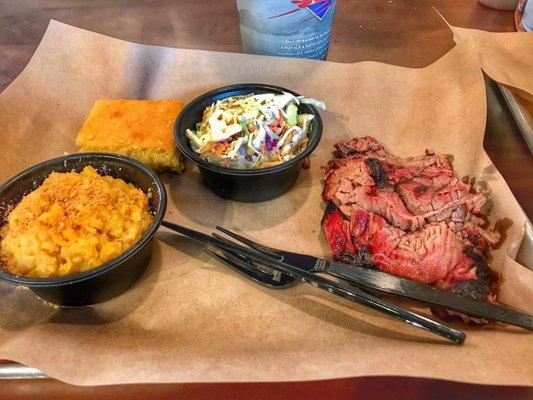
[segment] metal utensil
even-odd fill
[[[271,255],[250,247],[245,247],[238,244],[202,233],[164,220],[162,225],[183,235],[228,253],[239,258],[251,260],[262,264],[326,291],[368,307],[418,327],[439,335],[459,344],[464,342],[466,335],[462,332],[392,304],[390,304],[355,287],[342,282],[335,282],[296,267],[279,260],[278,256]],[[243,267],[239,271],[244,273],[247,269]]]

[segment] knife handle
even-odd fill
[[[360,268],[320,259],[315,264],[314,271],[324,272],[363,288],[390,294],[423,302],[427,304],[448,308],[467,315],[521,327],[528,330],[533,331],[533,316],[527,313],[472,298],[443,290],[430,285],[423,284],[378,271]],[[376,275],[380,277],[376,281]]]

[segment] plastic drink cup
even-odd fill
[[[302,58],[319,59],[326,59],[330,40],[336,4],[336,0],[236,0],[239,13],[241,37],[245,53]]]
[[[533,0],[519,0],[515,13],[515,20],[517,31],[528,32],[533,32]]]

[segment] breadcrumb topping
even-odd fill
[[[36,277],[50,277],[67,275],[97,267],[124,252],[140,238],[152,221],[148,206],[148,197],[139,189],[121,180],[108,176],[100,176],[94,168],[88,166],[81,172],[51,173],[41,186],[24,197],[8,215],[7,223],[0,232],[0,260],[14,274]]]

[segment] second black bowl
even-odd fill
[[[298,96],[298,94],[288,89],[276,86],[263,84],[239,84],[216,89],[204,94],[190,102],[177,117],[174,127],[174,135],[178,147],[185,156],[197,164],[202,177],[205,182],[215,193],[223,198],[244,202],[256,202],[268,200],[279,196],[292,187],[298,178],[303,162],[317,146],[321,138],[322,130],[322,121],[316,108],[308,104],[299,104],[298,113],[313,114],[314,118],[311,122],[308,134],[309,141],[304,151],[292,159],[277,166],[259,169],[240,169],[221,166],[210,163],[200,157],[191,149],[189,140],[186,136],[187,129],[194,130],[197,123],[201,121],[204,109],[217,101],[228,97],[241,95],[270,93],[281,94],[285,92]]]

